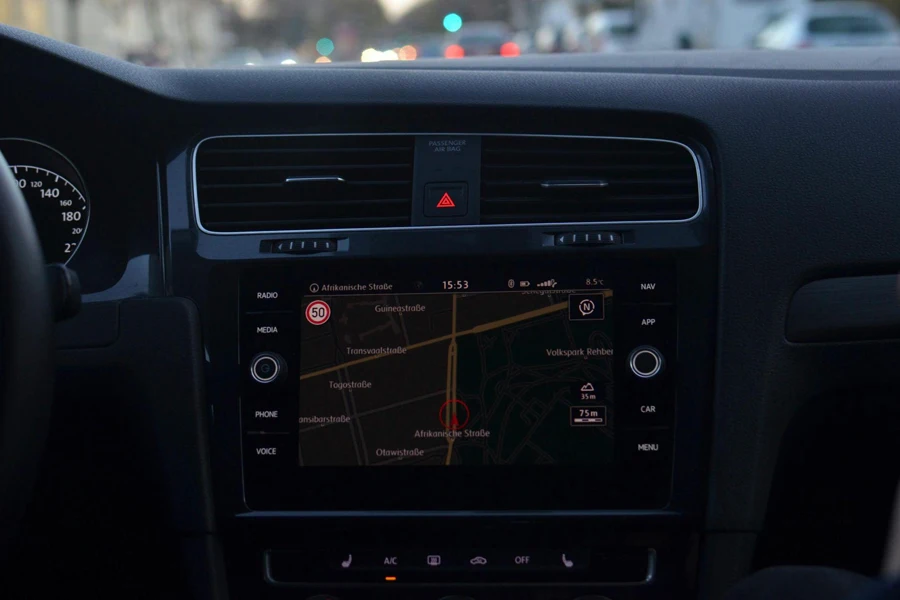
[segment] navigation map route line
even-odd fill
[[[405,347],[408,351],[468,335],[480,333],[503,327],[515,323],[558,312],[568,310],[568,301],[555,304],[503,319],[486,323],[460,332],[448,334],[413,344]],[[330,373],[346,368],[371,361],[399,355],[391,354],[379,354],[346,362],[330,367],[301,375],[299,380],[304,380]]]
[[[447,414],[444,420],[449,431],[456,431],[458,422],[457,409],[457,402],[451,402],[451,400],[456,400],[457,364],[457,294],[452,294],[452,301],[451,332],[451,338],[448,350],[447,381],[447,390],[446,395],[447,405]],[[446,438],[448,443],[447,454],[445,460],[445,465],[449,465],[452,457],[452,451],[455,439],[454,435],[450,435]]]

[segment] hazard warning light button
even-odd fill
[[[468,211],[467,183],[431,183],[425,185],[424,214],[428,217],[456,217],[465,216]]]

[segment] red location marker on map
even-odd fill
[[[446,429],[452,431],[456,431],[465,428],[468,423],[470,418],[470,414],[468,406],[461,400],[447,400],[441,407],[439,411],[439,418],[442,426]]]

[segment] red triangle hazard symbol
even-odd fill
[[[457,416],[453,416],[451,422],[451,427],[452,429],[456,429],[460,428],[460,424]]]
[[[435,207],[440,208],[447,208],[456,207],[456,205],[448,193],[445,192]]]

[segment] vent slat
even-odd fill
[[[484,169],[488,171],[498,171],[503,175],[509,177],[509,171],[521,171],[532,177],[535,170],[550,172],[564,171],[581,176],[584,172],[601,174],[605,171],[618,173],[639,172],[646,171],[666,173],[679,172],[695,172],[694,166],[674,165],[624,165],[606,166],[567,164],[558,165],[544,163],[544,164],[519,163],[509,165],[491,164]]]
[[[313,170],[321,170],[346,171],[371,169],[409,168],[412,163],[389,163],[385,164],[374,163],[370,164],[338,164],[308,165],[260,166],[256,165],[252,166],[239,166],[205,167],[197,169],[200,172],[219,172],[224,171],[228,172],[255,171],[296,170],[300,171]]]
[[[383,205],[393,204],[396,205],[406,205],[409,201],[406,199],[366,199],[362,200],[343,200],[336,202],[329,200],[318,200],[308,201],[304,200],[297,202],[290,201],[280,202],[246,202],[212,203],[201,204],[201,208],[222,209],[237,208],[235,209],[254,208],[294,207],[300,204],[304,207],[337,207],[344,208],[356,206]]]
[[[335,135],[331,136],[291,136],[214,138],[203,142],[197,151],[196,165],[198,217],[204,228],[214,232],[238,232],[409,226],[412,200],[412,169],[414,138],[410,136]],[[344,182],[326,181],[284,183],[289,177],[341,177]]]
[[[206,184],[199,186],[203,189],[235,189],[258,188],[285,188],[287,184],[281,183],[249,183],[247,184]],[[340,185],[349,186],[357,186],[364,187],[398,185],[411,185],[411,180],[390,180],[388,181],[348,181]]]
[[[481,222],[485,224],[563,222],[682,220],[695,215],[699,205],[699,183],[692,153],[683,146],[662,141],[591,138],[562,138],[491,136],[482,140]],[[584,187],[559,185],[550,189],[540,184],[548,181],[559,182],[602,181],[607,185]]]
[[[537,213],[526,215],[515,213],[500,213],[482,216],[482,224],[492,224],[547,223],[569,223],[603,221],[629,221],[674,220],[683,218],[681,211],[628,211],[624,212],[587,213],[578,218],[565,218],[556,213]]]
[[[272,231],[302,229],[346,228],[369,227],[399,227],[408,226],[409,218],[389,217],[369,217],[364,219],[347,219],[340,223],[340,227],[336,226],[333,219],[296,219],[253,221],[210,221],[204,224],[208,227],[215,227],[217,231],[225,231],[229,232],[244,231],[243,227],[252,227],[254,231]]]
[[[674,178],[641,179],[603,178],[612,186],[617,185],[696,185],[696,178],[683,178],[673,179]],[[522,182],[513,180],[487,180],[483,185],[490,186],[501,186],[532,187],[539,188],[541,182],[547,180]],[[572,181],[577,181],[581,178],[571,177]]]
[[[544,197],[532,197],[512,196],[491,198],[489,202],[496,203],[508,203],[513,204],[525,202],[537,203],[544,202],[567,203],[577,203],[583,206],[588,206],[592,203],[601,204],[609,204],[615,202],[651,201],[670,202],[690,201],[696,199],[696,195],[686,194],[681,195],[647,194],[641,195],[606,195],[602,198],[588,199],[563,199]]]
[[[262,154],[301,154],[344,153],[364,153],[387,152],[404,152],[409,149],[404,146],[395,146],[391,147],[353,148],[283,148],[279,149],[265,148],[214,149],[204,151],[208,155],[228,155],[235,154],[239,155]]]

